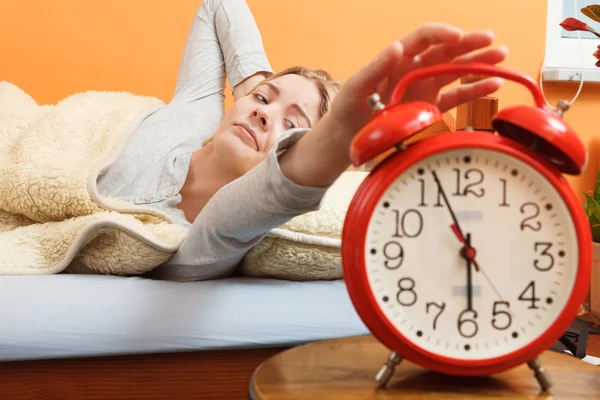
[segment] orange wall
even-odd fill
[[[195,12],[201,0],[106,0],[93,2],[77,0],[19,0],[0,2],[0,79],[13,82],[29,93],[40,103],[52,103],[72,93],[87,90],[125,90],[140,94],[152,95],[168,101],[172,95],[181,54]],[[413,2],[396,0],[248,0],[262,33],[266,49],[274,69],[280,69],[295,63],[327,69],[339,78],[345,78],[375,55],[384,45],[425,21],[442,21],[452,23],[466,30],[488,28],[496,31],[497,43],[509,45],[511,52],[504,65],[537,78],[544,52],[546,7],[546,0],[434,0]],[[600,139],[595,136],[600,95],[600,87],[588,83],[566,118],[584,138],[592,150],[590,165],[583,177],[571,180],[578,193],[590,189],[600,162]],[[501,107],[518,103],[532,103],[528,91],[508,83],[498,94]],[[545,84],[546,95],[553,104],[560,98],[570,99],[578,88],[575,83]]]

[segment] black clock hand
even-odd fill
[[[477,253],[475,249],[471,244],[471,236],[468,232],[467,237],[464,243],[464,246],[461,250],[461,256],[467,260],[468,274],[470,273],[470,265],[474,266],[477,271],[482,273],[494,292],[501,301],[505,301],[501,295],[492,281],[484,270],[480,268],[479,264],[476,258]],[[471,286],[471,280],[470,275],[468,275],[468,285]],[[508,310],[509,315],[512,314]]]
[[[466,255],[467,250],[471,245],[471,236],[468,232],[466,236],[466,240],[465,245],[467,246],[463,248],[462,252],[466,253],[463,256],[465,258],[467,266],[467,309],[473,311],[473,307],[472,298],[473,294],[472,287],[472,259]]]
[[[470,244],[466,245],[465,237],[452,208],[445,193],[438,177],[435,171],[432,171],[433,176],[436,183],[450,213],[454,224],[450,227],[459,240],[459,241],[465,245],[461,251],[461,255],[465,258],[470,259],[472,264],[478,272],[482,272],[484,276],[498,297],[503,301],[504,300],[491,280],[487,275],[480,267],[475,257],[476,253],[475,249]]]

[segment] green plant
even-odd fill
[[[599,171],[592,197],[590,194],[585,194],[587,201],[584,205],[590,226],[591,229],[593,242],[600,243],[600,173]]]
[[[568,17],[559,25],[564,29],[568,31],[585,31],[590,32],[600,38],[600,34],[584,22],[572,17]],[[600,5],[595,4],[584,7],[580,11],[586,16],[596,22],[600,22]],[[595,65],[600,68],[600,44],[597,49],[593,55],[598,60]]]

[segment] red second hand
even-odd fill
[[[477,260],[473,259],[472,260],[472,261],[478,269],[479,271],[483,273],[484,276],[500,300],[504,302],[504,300],[493,283],[492,282],[486,273],[482,268],[480,268],[478,263]]]

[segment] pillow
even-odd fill
[[[345,171],[336,181],[325,194],[320,210],[303,214],[292,219],[288,222],[273,230],[260,242],[248,252],[240,264],[239,273],[243,275],[257,277],[283,279],[297,281],[342,279],[342,270],[340,250],[341,244],[341,234],[347,209],[356,191],[369,172],[360,171]]]

